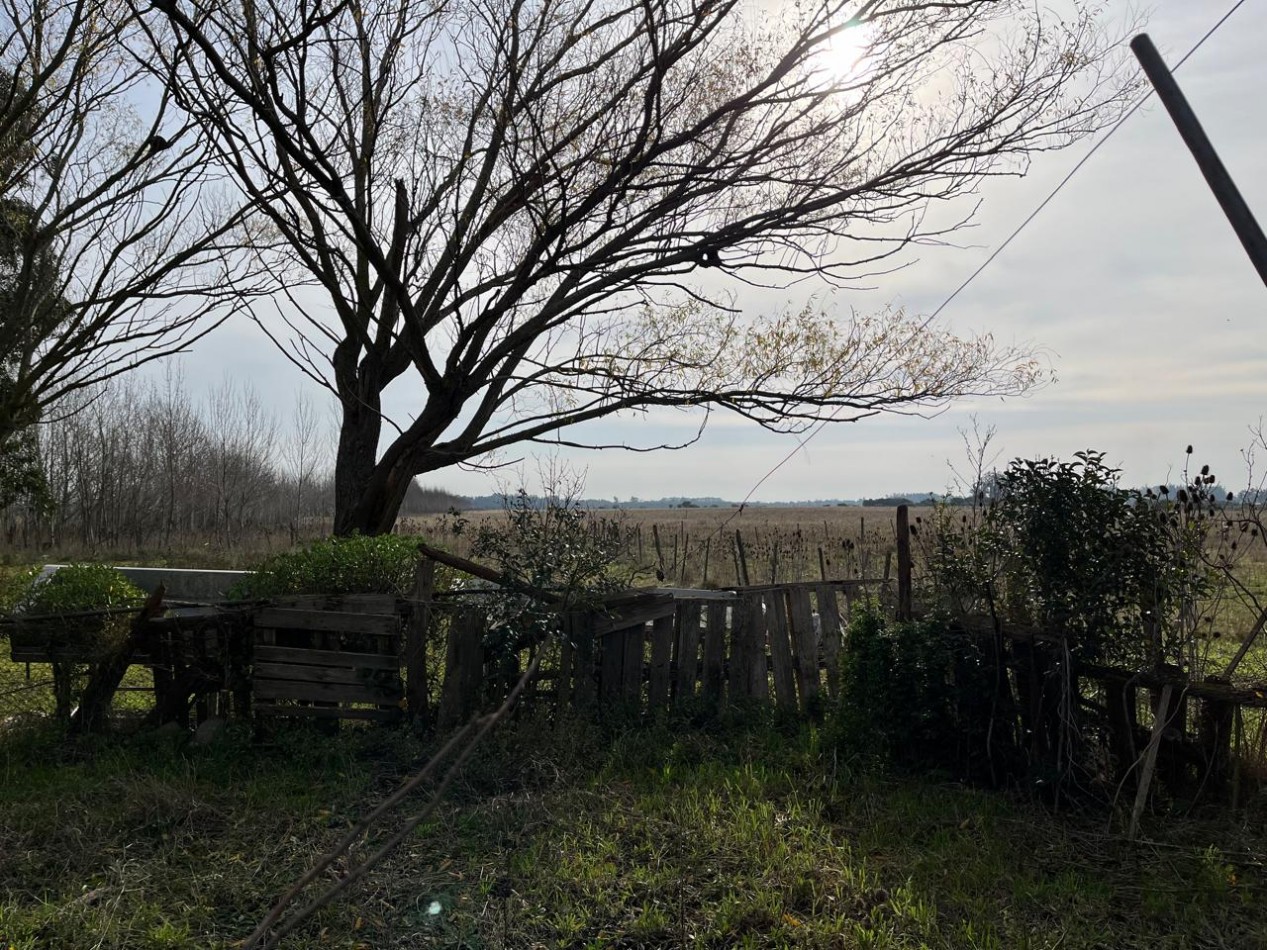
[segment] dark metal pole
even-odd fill
[[[1202,173],[1241,242],[1263,282],[1267,285],[1267,239],[1216,152],[1179,87],[1147,34],[1139,34],[1131,41],[1130,46],[1199,166]]]

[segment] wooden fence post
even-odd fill
[[[1210,696],[1202,699],[1199,704],[1197,735],[1206,771],[1205,775],[1199,777],[1200,787],[1208,786],[1216,799],[1223,799],[1227,795],[1231,761],[1231,741],[1235,710],[1233,705],[1225,699]],[[1213,685],[1227,685],[1225,681],[1215,677],[1207,677],[1206,682]]]
[[[1128,830],[1128,838],[1133,840],[1136,836],[1156,765],[1157,756],[1162,734],[1166,724],[1165,711],[1169,709],[1173,685],[1167,682],[1162,688],[1158,704],[1159,711],[1155,717],[1141,773]]]
[[[746,552],[740,529],[736,529],[735,534],[735,547],[737,582],[740,586],[750,586],[749,574],[747,561]]]
[[[427,680],[426,641],[432,613],[431,604],[434,594],[435,561],[425,555],[418,563],[415,578],[412,609],[406,631],[405,649],[406,695],[407,714],[417,723],[425,723],[427,719]]]
[[[910,620],[912,615],[912,563],[910,541],[909,509],[907,505],[899,505],[896,514],[897,568],[898,572],[897,585],[897,608],[896,615],[898,620]]]

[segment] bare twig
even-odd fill
[[[493,712],[469,722],[444,744],[423,768],[359,822],[306,873],[287,890],[243,944],[243,950],[270,950],[304,921],[325,906],[378,863],[434,812],[443,795],[484,738],[505,718],[537,671],[543,654],[539,651],[500,707]],[[433,776],[439,765],[457,749],[461,749],[421,810],[406,820],[402,827],[379,848],[354,867],[336,883],[288,918],[269,937],[269,932],[303,890],[370,831],[372,827]]]

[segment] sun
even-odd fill
[[[815,67],[826,80],[833,83],[845,83],[857,79],[871,53],[871,47],[874,37],[874,28],[869,23],[847,25],[825,40],[815,60]]]

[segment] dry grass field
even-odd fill
[[[634,509],[596,509],[590,513],[591,530],[613,536],[634,584],[712,588],[744,585],[751,584],[890,576],[895,571],[896,509],[891,507],[838,506],[834,507],[785,507]],[[1261,538],[1241,539],[1230,578],[1205,607],[1221,637],[1209,645],[1213,653],[1227,652],[1253,628],[1259,612],[1252,602],[1267,603],[1267,547]],[[505,512],[490,510],[465,513],[466,527],[456,532],[452,516],[413,517],[399,527],[402,532],[420,534],[458,553],[468,554],[472,527],[505,520]],[[932,520],[932,507],[911,507],[910,523],[920,529]],[[922,545],[918,539],[912,549],[917,580],[924,563]],[[1208,551],[1212,563],[1218,560],[1219,550]],[[1267,679],[1267,664],[1264,660],[1262,675]]]
[[[635,582],[711,588],[744,584],[745,565],[748,584],[884,576],[895,550],[895,509],[886,507],[839,507],[784,507],[636,509],[596,509],[591,514],[591,529],[618,538],[625,562],[635,571]],[[454,532],[454,521],[449,515],[410,519],[400,530],[428,536],[462,554],[470,531]],[[473,526],[505,518],[501,511],[474,511],[463,515]],[[927,514],[928,509],[912,508],[911,519]]]

